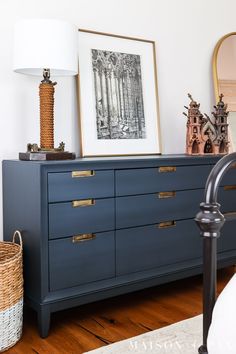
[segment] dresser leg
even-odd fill
[[[49,306],[45,305],[41,305],[38,311],[38,327],[39,333],[41,338],[45,338],[48,336],[50,325],[50,319],[51,315]]]

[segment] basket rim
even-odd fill
[[[15,245],[21,248],[21,245],[15,242],[9,241],[0,241],[0,245],[3,244],[7,244],[11,246]]]

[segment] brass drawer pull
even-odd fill
[[[228,186],[224,186],[224,190],[227,191],[232,190],[236,190],[236,185],[226,185]]]
[[[157,225],[158,228],[166,228],[175,227],[176,225],[176,221],[167,221],[165,222],[161,222],[158,224]]]
[[[171,198],[176,197],[176,192],[174,191],[169,191],[167,192],[159,192],[158,194],[158,198],[161,199]]]
[[[223,214],[225,218],[236,218],[236,211],[231,211],[233,212],[229,212],[223,213]]]
[[[93,199],[87,199],[83,200],[78,200],[72,201],[72,207],[75,208],[80,207],[91,206],[95,205],[95,200]]]
[[[75,243],[86,241],[92,240],[96,238],[96,235],[94,234],[83,234],[79,235],[76,235],[72,237],[72,242]]]
[[[93,170],[87,170],[83,171],[72,171],[72,178],[86,177],[90,177],[95,176],[95,171]]]
[[[174,172],[176,172],[176,167],[174,166],[162,166],[158,168],[159,173]]]

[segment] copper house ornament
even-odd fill
[[[218,154],[227,154],[229,151],[228,128],[227,118],[229,113],[227,110],[227,105],[222,101],[223,97],[222,93],[219,97],[219,101],[215,107],[214,105],[214,112],[212,114],[214,118],[214,123],[207,114],[202,114],[200,110],[200,104],[195,101],[189,93],[188,96],[191,101],[190,102],[189,107],[183,106],[187,109],[187,113],[182,113],[188,118],[187,122],[186,147],[186,153],[190,155]]]

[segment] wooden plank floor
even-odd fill
[[[40,338],[37,332],[36,315],[32,310],[26,308],[24,316],[24,326],[22,339],[11,349],[5,352],[15,354],[79,354],[99,347],[108,344],[132,337],[176,322],[202,313],[202,276],[196,276],[188,279],[178,281],[133,293],[106,300],[53,314],[52,317],[51,328],[49,337],[45,339]],[[234,273],[234,267],[229,267],[218,272],[218,292],[220,292]]]

